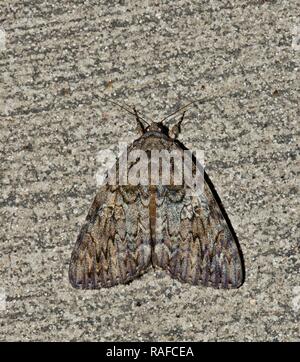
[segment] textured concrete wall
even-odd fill
[[[298,1],[155,1],[13,1],[3,0],[0,5],[0,65],[1,69],[0,130],[1,148],[0,159],[1,183],[0,206],[1,227],[0,262],[0,340],[194,340],[273,340],[299,340],[300,287],[299,236],[299,195],[296,182],[297,162],[299,79],[297,75],[300,50],[296,33],[299,28],[299,5]],[[185,285],[171,279],[158,269],[127,285],[99,291],[77,291],[69,285],[67,275],[69,257],[80,227],[84,220],[96,189],[97,154],[100,150],[117,145],[119,140],[128,142],[136,139],[135,122],[130,115],[110,104],[98,101],[96,95],[136,105],[146,116],[153,118],[162,117],[192,99],[207,98],[204,102],[188,111],[180,139],[188,148],[205,150],[206,169],[215,185],[239,238],[245,259],[246,281],[239,290],[227,291]]]

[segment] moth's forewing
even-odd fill
[[[217,204],[208,196],[208,202],[207,206],[202,205],[200,200],[195,197],[188,196],[176,202],[170,199],[168,192],[166,192],[163,203],[158,202],[161,206],[157,207],[157,223],[161,225],[157,230],[155,246],[152,259],[155,260],[155,264],[168,271],[173,278],[192,284],[200,284],[209,285],[218,288],[235,288],[240,286],[243,281],[243,268],[240,253],[234,237],[230,231],[228,226],[224,218],[217,208],[219,208]],[[210,193],[207,189],[205,193]]]
[[[148,209],[147,205],[143,205],[139,187],[113,186],[106,186],[101,186],[94,201],[84,225],[81,230],[71,257],[69,272],[69,278],[72,285],[76,288],[91,289],[105,287],[110,287],[120,283],[127,283],[144,273],[150,264],[151,259],[150,232]]]

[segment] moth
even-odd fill
[[[69,268],[69,281],[74,288],[88,289],[105,288],[128,283],[142,275],[151,267],[162,269],[173,278],[186,283],[227,289],[240,287],[244,280],[244,267],[242,253],[235,233],[218,195],[209,177],[204,170],[204,183],[202,192],[197,196],[189,194],[188,185],[183,181],[181,185],[177,185],[173,182],[167,185],[161,183],[144,185],[140,184],[102,184],[98,191],[79,234],[71,256]],[[178,139],[184,114],[176,125],[171,128],[164,125],[165,117],[162,121],[147,123],[136,111],[132,112],[126,109],[130,113],[134,114],[141,134],[128,148],[127,153],[128,158],[138,149],[146,152],[166,150],[183,154],[186,148]],[[192,165],[194,170],[201,165],[193,158]],[[128,173],[134,167],[135,163],[128,163]],[[171,168],[171,180],[175,170],[174,161]],[[179,155],[179,161],[183,162]]]

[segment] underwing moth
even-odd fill
[[[114,184],[107,182],[101,185],[98,191],[79,234],[71,256],[69,271],[69,279],[72,287],[86,289],[99,289],[128,283],[145,273],[151,267],[162,269],[173,278],[186,283],[227,289],[240,287],[244,280],[244,269],[243,258],[237,238],[212,182],[203,169],[203,190],[197,194],[189,192],[190,186],[183,178],[181,184],[174,183],[177,167],[184,162],[183,157],[186,147],[177,139],[184,113],[176,126],[170,128],[164,125],[163,121],[144,124],[134,108],[134,113],[142,135],[128,147],[126,169],[128,175],[133,170],[137,162],[128,161],[136,151],[142,151],[148,155],[154,151],[177,152],[176,160],[171,159],[169,184],[159,181],[154,183],[151,177],[152,161],[147,161],[145,172],[151,170],[147,176],[148,183],[120,182],[120,171],[121,165],[118,161],[115,168],[117,177]],[[202,168],[198,161],[192,157],[192,171]],[[158,163],[158,173],[160,178],[163,169],[161,162]]]

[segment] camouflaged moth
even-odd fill
[[[140,276],[151,267],[164,269],[172,278],[189,284],[211,286],[217,288],[237,288],[242,285],[244,278],[244,268],[242,255],[236,236],[226,213],[208,175],[204,171],[204,184],[201,196],[190,195],[187,186],[184,182],[178,186],[171,182],[170,185],[156,184],[142,185],[104,184],[99,189],[80,232],[71,257],[69,272],[69,278],[73,288],[96,289],[127,283]],[[170,129],[163,124],[164,120],[144,125],[143,120],[134,108],[134,113],[142,135],[128,147],[127,156],[137,150],[142,150],[148,153],[152,150],[161,150],[176,151],[183,154],[186,147],[177,140],[184,113],[177,125]],[[197,160],[193,159],[193,168],[199,167]],[[134,163],[130,163],[127,170],[134,167]],[[175,172],[174,164],[171,172]]]

